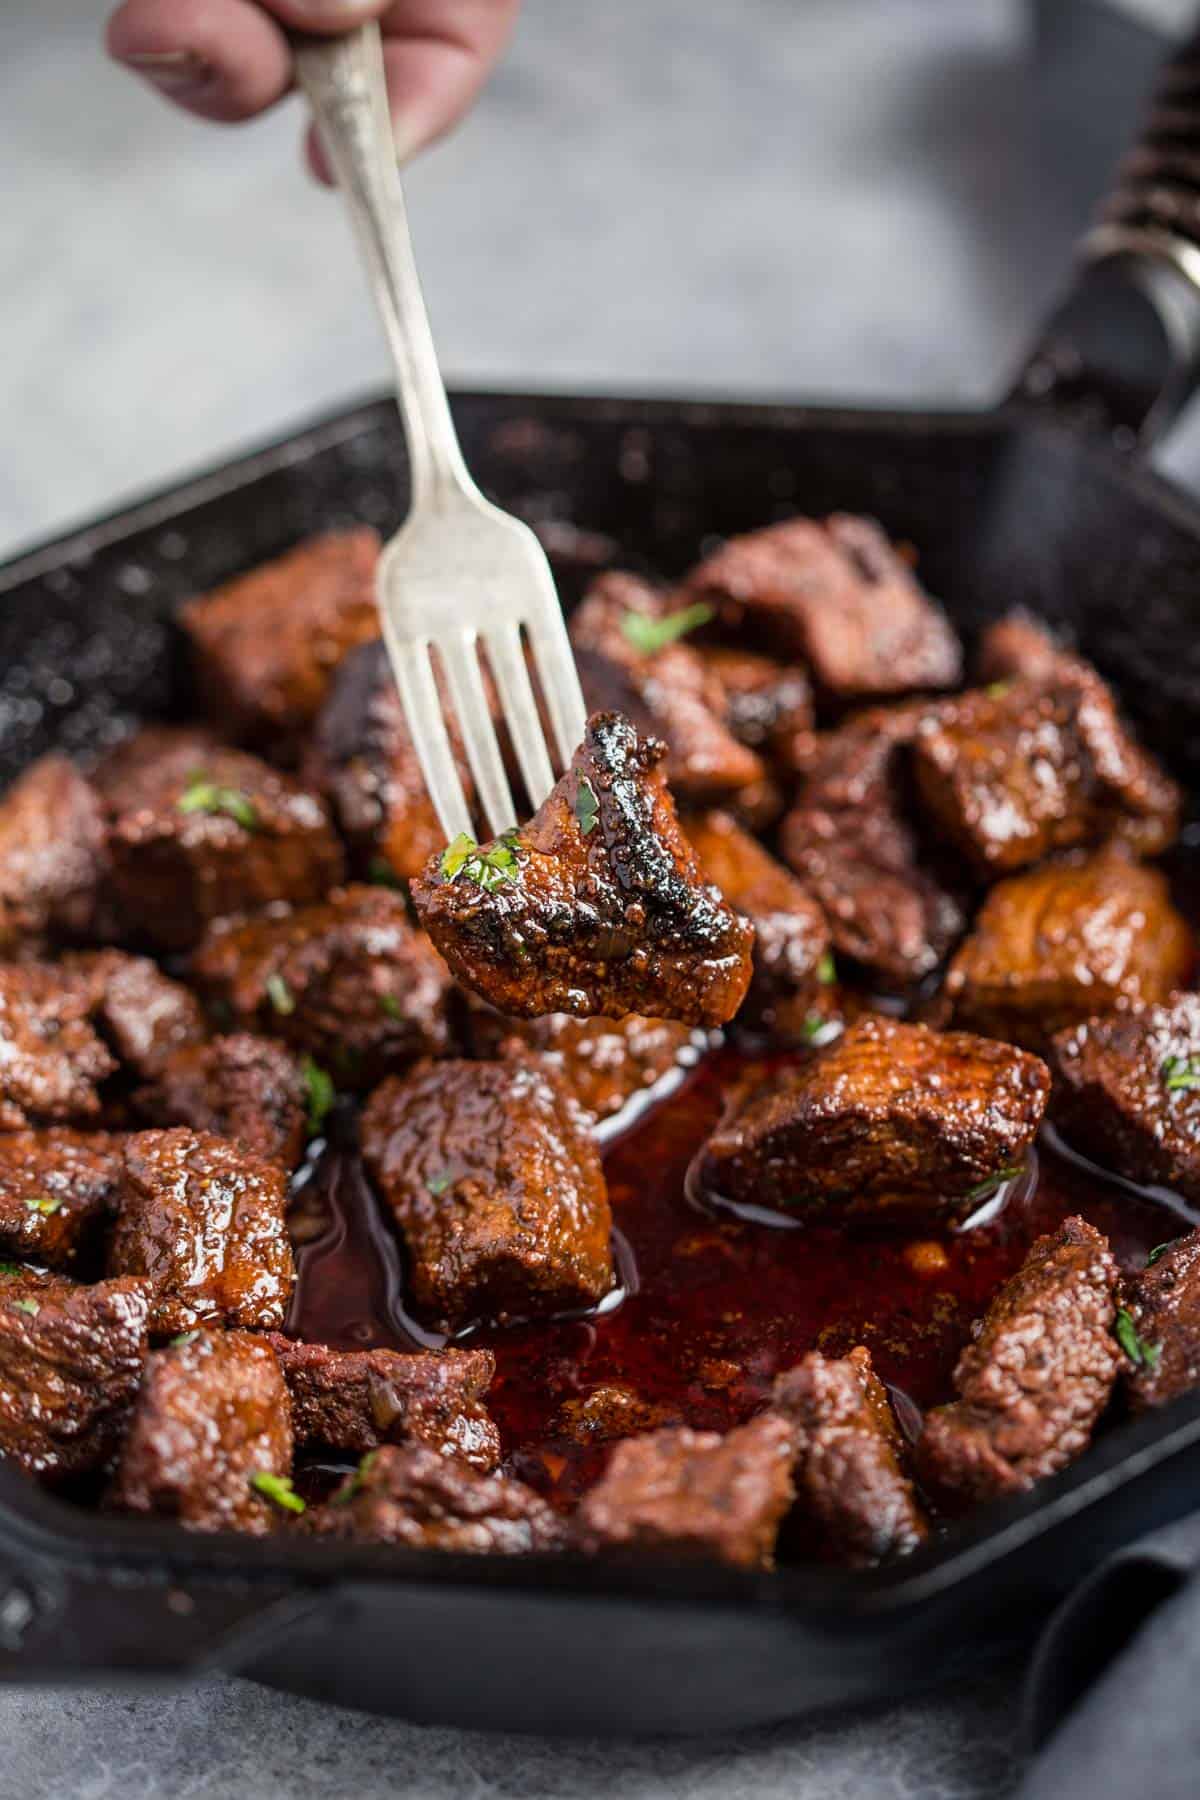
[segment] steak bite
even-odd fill
[[[1055,674],[1043,680],[1018,679],[968,693],[926,711],[914,741],[914,763],[920,799],[939,827],[985,877],[1008,873],[1038,862],[1053,852],[1097,842],[1116,832],[1143,854],[1157,854],[1178,835],[1181,792],[1123,726],[1108,688],[1089,667],[1064,658]]]
[[[724,696],[724,720],[737,741],[754,750],[782,774],[799,774],[808,768],[814,754],[817,741],[814,725],[811,683],[803,667],[737,648],[698,646],[696,651],[710,675],[719,683]]]
[[[107,1133],[80,1133],[65,1128],[0,1134],[0,1252],[25,1257],[55,1268],[69,1268],[94,1241],[100,1223],[114,1211],[124,1175],[121,1140]]]
[[[696,1062],[704,1042],[702,1035],[674,1021],[629,1014],[617,1021],[598,1017],[580,1019],[561,1013],[527,1021],[508,1019],[488,1009],[474,1008],[470,1015],[471,1050],[482,1058],[528,1060],[560,1080],[595,1126],[616,1119],[632,1099],[644,1094],[677,1069]]]
[[[1041,1050],[1053,1033],[1084,1019],[1141,1001],[1161,1001],[1188,976],[1194,952],[1189,928],[1171,903],[1164,874],[1139,864],[1115,843],[1094,854],[1073,853],[999,883],[989,892],[970,933],[950,964],[943,990],[961,1024]]]
[[[543,1070],[524,1062],[478,1063],[451,1060],[419,1065],[408,1077],[388,1079],[369,1099],[362,1118],[362,1146],[367,1166],[406,1241],[409,1294],[422,1317],[439,1329],[454,1330],[479,1320],[537,1317],[595,1304],[611,1290],[614,1277],[610,1242],[611,1218],[603,1172],[585,1120],[562,1087]]]
[[[649,1555],[715,1561],[743,1568],[771,1567],[778,1530],[793,1501],[794,1427],[778,1414],[766,1413],[725,1435],[682,1427],[669,1427],[618,1443],[599,1482],[584,1496],[573,1523],[576,1546],[589,1554]]]
[[[280,901],[300,903],[320,897],[342,877],[342,852],[320,799],[252,755],[222,746],[195,729],[148,728],[105,758],[95,777],[106,810],[111,864],[108,886],[108,905],[122,937],[145,940],[167,951],[191,948],[214,919]]]
[[[249,1156],[277,1163],[289,1172],[300,1164],[306,1140],[307,1091],[299,1062],[283,1044],[247,1033],[235,1033],[176,1051],[168,1060],[157,1082],[138,1091],[134,1098],[141,1116],[157,1126],[177,1125],[229,1138]]]
[[[1016,679],[1044,680],[1059,674],[1064,669],[1085,666],[1052,633],[1042,620],[1018,607],[986,628],[981,635],[977,659],[977,676],[981,685],[991,685]]]
[[[146,1357],[150,1283],[131,1279],[104,1281],[88,1286],[26,1274],[0,1277],[0,1454],[27,1473],[50,1477],[74,1476],[104,1465],[119,1441]]]
[[[500,1461],[500,1436],[483,1403],[494,1372],[495,1359],[491,1351],[471,1349],[400,1353],[385,1349],[346,1352],[273,1334],[269,1339],[278,1357],[290,1393],[293,1430],[298,1446],[312,1445],[345,1452],[366,1453],[385,1443],[419,1444],[488,1471]]]
[[[180,620],[191,644],[198,685],[210,713],[241,739],[278,744],[293,740],[316,717],[334,671],[348,651],[379,633],[374,583],[380,543],[374,529],[360,527],[313,537],[287,553],[192,600],[181,609]]]
[[[641,741],[628,721],[616,715],[594,715],[569,769],[529,825],[484,847],[459,839],[411,887],[419,917],[456,977],[503,1013],[523,1017],[558,1011],[619,1017],[630,1011],[713,1027],[734,1016],[750,980],[753,931],[702,881],[699,866],[677,823],[673,801],[658,768],[664,749],[654,740]]]
[[[747,632],[762,646],[780,657],[805,661],[818,687],[837,698],[897,695],[913,690],[952,688],[961,677],[961,649],[941,608],[924,591],[875,523],[867,519],[836,513],[823,522],[799,517],[730,540],[692,570],[685,583],[687,597],[714,605],[726,631]]]
[[[685,830],[706,879],[719,889],[728,903],[755,926],[753,991],[760,999],[779,994],[816,996],[821,985],[829,979],[830,936],[824,913],[810,892],[727,814],[716,811],[685,819]]]
[[[972,1504],[1024,1490],[1068,1465],[1087,1445],[1112,1389],[1121,1355],[1115,1337],[1117,1269],[1106,1239],[1083,1219],[1073,1217],[1034,1244],[1018,1271],[1000,1288],[959,1360],[953,1379],[959,1399],[928,1413],[916,1453],[920,1483],[946,1508],[960,1513]]]
[[[703,1154],[706,1183],[725,1199],[798,1212],[802,1216],[965,1215],[978,1203],[981,1188],[1015,1172],[1030,1147],[1041,1120],[1050,1085],[1049,1070],[1034,1057],[989,1039],[866,1015],[825,1050],[784,1071],[738,1103],[709,1139]]]
[[[227,1005],[239,1026],[279,1037],[335,1069],[342,1086],[366,1087],[386,1073],[423,1055],[440,1055],[450,1047],[446,1003],[451,986],[448,970],[423,935],[411,927],[402,896],[380,886],[357,885],[334,891],[322,902],[288,911],[275,911],[210,931],[192,959],[192,972],[211,996]]]
[[[47,1124],[85,1124],[97,1121],[103,1105],[97,1086],[116,1070],[116,1062],[89,1022],[90,998],[84,986],[56,967],[45,964],[0,964],[0,1132]]]
[[[1161,1405],[1200,1386],[1200,1228],[1152,1252],[1152,1260],[1126,1287],[1127,1314],[1118,1318],[1118,1339],[1127,1355],[1123,1371],[1125,1391],[1133,1408],[1139,1411]]]
[[[288,1393],[273,1349],[261,1340],[244,1334],[199,1331],[182,1342],[151,1353],[108,1498],[109,1505],[118,1511],[169,1518],[194,1531],[236,1530],[255,1535],[268,1535],[288,1516],[271,1494],[290,1495],[293,1443]]]
[[[404,1447],[386,1445],[370,1453],[327,1504],[308,1513],[303,1525],[314,1533],[343,1540],[386,1543],[412,1549],[477,1554],[524,1554],[561,1548],[566,1532],[562,1521],[546,1501],[519,1480],[500,1474],[482,1472],[459,1459],[419,1445]]]
[[[964,909],[924,851],[910,817],[909,749],[924,706],[871,709],[821,738],[799,801],[780,827],[780,847],[785,861],[814,895],[825,914],[835,949],[888,983],[908,986],[935,970],[966,925]]]
[[[799,1511],[811,1529],[814,1550],[824,1559],[862,1568],[917,1548],[930,1530],[906,1469],[907,1450],[882,1382],[874,1371],[868,1350],[859,1346],[844,1359],[830,1360],[814,1350],[774,1382],[773,1407],[796,1427],[797,1456],[794,1474]]]
[[[187,987],[165,975],[151,959],[103,949],[64,956],[58,967],[87,994],[90,1018],[124,1067],[147,1081],[159,1077],[172,1054],[181,1047],[200,1044],[207,1035],[207,1025],[199,1002]]]
[[[149,1328],[156,1337],[209,1325],[263,1329],[282,1326],[294,1278],[292,1252],[284,1222],[285,1178],[278,1166],[249,1156],[222,1137],[181,1128],[135,1133],[126,1140],[124,1198],[109,1248],[109,1273],[145,1275],[153,1282],[156,1295]]]
[[[104,858],[104,826],[99,800],[91,785],[65,756],[49,754],[36,761],[11,785],[0,801],[0,950],[8,951],[47,936],[80,936],[90,929]]]

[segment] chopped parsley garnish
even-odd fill
[[[1162,1344],[1149,1344],[1139,1337],[1132,1315],[1127,1309],[1121,1308],[1117,1310],[1114,1333],[1121,1348],[1135,1367],[1144,1367],[1152,1373],[1157,1367],[1162,1355]]]
[[[451,1184],[454,1178],[452,1172],[447,1168],[439,1171],[428,1179],[426,1183],[428,1191],[436,1197],[440,1197]]]
[[[249,832],[258,828],[258,815],[250,798],[243,791],[211,781],[201,771],[190,778],[187,786],[177,802],[177,808],[182,814],[199,813],[228,816]]]
[[[41,1309],[37,1302],[27,1299],[16,1299],[9,1303],[15,1309],[32,1316],[37,1316]]]
[[[818,961],[816,973],[818,982],[824,985],[830,985],[836,982],[837,974],[834,957],[831,951],[825,951]]]
[[[1150,1268],[1172,1247],[1174,1240],[1169,1240],[1153,1247],[1148,1253],[1144,1267]]]
[[[368,876],[371,883],[397,889],[401,884],[396,872],[385,858],[377,856],[371,859],[368,868]]]
[[[967,1201],[980,1202],[994,1195],[1001,1187],[1014,1180],[1024,1172],[1025,1164],[1005,1166],[993,1173],[967,1192],[964,1197]]]
[[[467,833],[461,833],[447,845],[442,854],[439,866],[442,876],[450,881],[464,877],[487,891],[494,892],[506,882],[515,880],[518,861],[514,846],[517,833],[512,831],[505,834],[484,850]]]
[[[595,828],[599,818],[599,803],[594,789],[586,776],[580,776],[577,785],[574,811],[582,832],[586,836]]]
[[[169,1347],[183,1347],[195,1340],[200,1334],[199,1329],[192,1329],[176,1335],[169,1340]]]
[[[49,1195],[27,1197],[24,1202],[25,1208],[43,1215],[50,1215],[58,1211],[63,1203],[62,1198]]]
[[[366,1477],[377,1456],[378,1451],[370,1451],[362,1458],[355,1472],[332,1497],[332,1504],[345,1505],[356,1495],[363,1485]]]
[[[20,1277],[27,1273],[26,1269],[21,1265],[6,1261],[0,1263],[0,1277]]]
[[[308,1128],[310,1137],[318,1137],[335,1100],[335,1088],[331,1077],[309,1055],[302,1060],[301,1071],[307,1095]]]
[[[1013,685],[1009,679],[995,681],[984,688],[986,698],[993,700],[1001,699]]]
[[[800,1040],[805,1044],[815,1048],[821,1047],[840,1035],[842,1028],[840,1020],[827,1018],[820,1013],[814,1011],[807,1014],[799,1030]]]
[[[267,1471],[259,1471],[250,1476],[250,1485],[261,1495],[282,1509],[299,1515],[306,1511],[306,1505],[302,1498],[295,1493],[290,1478],[277,1475]]]
[[[704,602],[698,602],[657,619],[629,610],[621,617],[620,626],[627,641],[640,656],[650,656],[706,623],[714,616],[714,607]]]
[[[273,973],[267,979],[265,986],[267,996],[275,1012],[285,1016],[294,1012],[296,1005],[295,998],[286,981],[279,973]]]
[[[378,1002],[381,1010],[390,1018],[398,1021],[403,1019],[404,1014],[399,999],[392,993],[381,993],[378,997]]]
[[[1160,1070],[1167,1091],[1186,1090],[1200,1087],[1200,1058],[1193,1057],[1169,1056],[1163,1062]]]

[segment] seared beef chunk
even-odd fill
[[[725,1435],[677,1426],[629,1439],[615,1447],[602,1479],[584,1496],[575,1519],[575,1540],[584,1552],[653,1555],[717,1561],[740,1567],[770,1567],[778,1529],[793,1500],[792,1467],[795,1455],[795,1432],[789,1421],[768,1412]]]
[[[751,1093],[714,1132],[706,1148],[706,1179],[726,1198],[815,1216],[896,1213],[961,1215],[974,1209],[980,1187],[1022,1162],[1040,1123],[1051,1080],[1044,1063],[1009,1046],[959,1032],[941,1032],[868,1014],[831,1045]]]
[[[909,985],[934,970],[966,925],[962,907],[933,869],[908,818],[908,749],[924,708],[907,706],[871,709],[822,739],[798,804],[784,821],[779,840],[785,860],[813,893],[827,917],[835,949],[891,984]]]
[[[1127,1320],[1118,1320],[1118,1339],[1127,1356],[1124,1372],[1126,1392],[1135,1410],[1161,1405],[1200,1386],[1200,1230],[1194,1230],[1152,1253],[1153,1259],[1127,1289]]]
[[[352,652],[336,674],[303,769],[309,785],[325,795],[341,831],[348,842],[357,873],[381,872],[405,880],[415,877],[446,840],[428,792],[382,641],[377,639]],[[451,740],[469,804],[473,798],[473,785],[451,720]]]
[[[714,811],[685,820],[685,829],[706,879],[713,883],[737,912],[750,919],[755,928],[753,993],[758,1000],[780,993],[815,997],[824,979],[830,978],[830,935],[823,911],[807,889],[725,813]]]
[[[285,1179],[279,1167],[248,1155],[223,1138],[182,1128],[133,1134],[126,1140],[124,1198],[109,1249],[110,1273],[148,1275],[157,1290],[150,1326],[154,1335],[168,1335],[206,1324],[266,1328],[282,1325],[294,1278],[292,1253],[284,1223]]]
[[[87,1286],[25,1274],[0,1277],[0,1455],[28,1473],[52,1477],[76,1475],[103,1466],[117,1444],[137,1387],[146,1353],[150,1283],[138,1280],[111,1280]]]
[[[1171,844],[1178,830],[1180,791],[1123,727],[1107,686],[1088,667],[1065,660],[1055,675],[1042,680],[1016,680],[969,693],[930,709],[920,722],[913,749],[919,795],[940,828],[985,876],[1007,873],[1037,862],[1054,851],[1097,842],[1117,831],[1143,853],[1154,854]]]
[[[599,1018],[580,1019],[561,1013],[527,1021],[515,1021],[479,1007],[471,1012],[471,1048],[482,1057],[528,1059],[560,1079],[595,1125],[616,1117],[635,1096],[644,1093],[677,1068],[694,1060],[703,1038],[686,1025],[630,1014],[619,1020]]]
[[[916,1451],[920,1481],[948,1510],[962,1510],[973,1503],[1020,1491],[1066,1466],[1086,1447],[1095,1424],[1107,1403],[1121,1356],[1113,1333],[1117,1269],[1104,1236],[1075,1216],[1035,1243],[1019,1270],[1000,1289],[959,1360],[953,1379],[960,1398],[929,1413]]]
[[[746,630],[760,643],[781,657],[803,659],[821,689],[839,698],[893,695],[913,690],[951,688],[961,677],[960,645],[939,606],[927,596],[876,525],[867,519],[837,514],[822,522],[798,518],[731,540],[695,568],[685,583],[688,597],[715,605],[725,629]]]
[[[726,724],[737,740],[760,754],[774,767],[786,774],[800,773],[809,766],[816,748],[810,683],[804,668],[745,650],[721,647],[698,647],[697,653],[708,671],[719,683],[725,698],[724,715]]]
[[[1074,853],[997,884],[989,893],[972,931],[950,964],[943,990],[961,1024],[1041,1050],[1055,1031],[1086,1018],[1136,1001],[1160,1001],[1185,979],[1192,962],[1191,932],[1170,902],[1168,884],[1162,873],[1138,864],[1114,844],[1095,854]]]
[[[674,792],[700,803],[726,795],[760,779],[764,769],[758,756],[732,735],[724,720],[727,704],[725,690],[690,645],[666,634],[695,616],[631,575],[614,572],[601,575],[572,616],[570,628],[589,711],[625,714],[643,736],[661,737],[667,745],[664,773]]]
[[[292,740],[317,715],[332,673],[348,651],[379,633],[374,581],[380,541],[372,529],[361,527],[311,538],[289,552],[186,604],[179,617],[192,645],[199,687],[211,715],[242,739],[276,744]]]
[[[370,1454],[327,1505],[307,1514],[304,1525],[315,1533],[340,1539],[386,1543],[415,1549],[477,1554],[521,1554],[560,1548],[566,1532],[560,1518],[544,1500],[521,1482],[503,1475],[483,1473],[462,1461],[422,1446],[401,1447],[386,1445]]]
[[[14,782],[0,802],[0,948],[6,951],[49,934],[77,936],[86,932],[91,923],[104,855],[104,824],[95,790],[64,756],[53,754],[40,758]]]
[[[631,1010],[709,1027],[725,1022],[737,1011],[750,980],[753,931],[701,879],[698,865],[678,825],[672,800],[658,768],[663,746],[639,739],[628,721],[614,714],[589,719],[584,744],[529,826],[481,848],[459,839],[413,883],[413,897],[422,921],[456,977],[501,1011],[518,1017],[553,1012],[621,1016]]]
[[[167,1517],[190,1529],[202,1531],[238,1530],[255,1535],[267,1535],[290,1516],[270,1494],[290,1493],[293,1442],[288,1394],[274,1351],[264,1341],[244,1334],[200,1331],[181,1342],[151,1354],[108,1500],[118,1511]]]
[[[985,629],[981,637],[977,661],[977,673],[980,684],[991,685],[1016,679],[1043,680],[1057,675],[1066,667],[1080,667],[1079,660],[1064,648],[1041,621],[1022,609],[1016,609]]]
[[[905,1468],[906,1448],[882,1383],[874,1371],[868,1351],[860,1346],[843,1359],[833,1361],[814,1351],[775,1381],[773,1404],[796,1428],[798,1449],[794,1477],[799,1505],[812,1530],[815,1550],[827,1560],[863,1567],[918,1547],[930,1529]]]
[[[451,984],[447,969],[423,936],[410,925],[402,897],[378,886],[351,886],[331,893],[324,902],[286,912],[272,912],[210,932],[193,958],[193,973],[210,994],[227,1004],[239,1025],[283,1038],[334,1070],[342,1087],[362,1087],[419,1056],[441,1054],[450,1047],[445,1003]]]
[[[1071,1142],[1105,1166],[1135,1182],[1156,1183],[1173,1189],[1194,1203],[1200,1203],[1200,994],[1180,993],[1159,1005],[1139,1005],[1071,1027],[1055,1035],[1050,1053],[1055,1082],[1052,1112]]]
[[[375,1091],[362,1114],[362,1142],[367,1164],[406,1239],[411,1297],[422,1315],[439,1328],[455,1329],[481,1318],[540,1316],[597,1302],[612,1288],[611,1220],[603,1173],[585,1121],[558,1082],[531,1064],[443,1061],[421,1065],[406,1078],[392,1078]]]
[[[0,964],[0,1131],[17,1130],[29,1125],[95,1122],[102,1109],[97,1086],[117,1068],[113,1058],[89,1023],[90,999],[86,986],[54,966],[39,964]]]
[[[105,1133],[82,1134],[65,1128],[0,1134],[0,1252],[26,1257],[53,1267],[69,1267],[91,1242],[101,1221],[114,1211],[123,1176],[123,1155],[120,1139]]]
[[[213,919],[281,900],[299,903],[321,897],[342,875],[342,853],[320,799],[253,756],[223,747],[193,729],[146,728],[104,760],[95,777],[109,819],[110,903],[116,928],[124,938],[142,938],[164,949],[189,949]]]
[[[208,1033],[203,1013],[194,995],[181,983],[168,978],[149,958],[130,956],[113,949],[67,955],[59,966],[88,996],[90,1017],[125,1068],[148,1081],[160,1076],[170,1056],[179,1048],[200,1044]]]
[[[249,1155],[280,1164],[287,1172],[297,1167],[303,1154],[306,1136],[307,1092],[300,1066],[293,1054],[280,1043],[247,1033],[237,1033],[177,1051],[169,1058],[159,1080],[135,1095],[139,1112],[156,1125],[181,1125],[231,1139]]]
[[[500,1460],[500,1436],[483,1403],[494,1372],[495,1360],[491,1351],[471,1349],[400,1353],[385,1349],[348,1352],[270,1334],[291,1396],[293,1428],[298,1446],[308,1444],[361,1454],[387,1443],[419,1444],[490,1471]]]

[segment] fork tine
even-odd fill
[[[380,611],[392,665],[410,733],[419,758],[426,785],[448,843],[462,832],[473,837],[473,825],[444,721],[427,645],[404,641],[389,629],[386,610]]]
[[[448,640],[436,639],[436,647],[444,667],[467,758],[493,836],[514,828],[517,822],[515,808],[487,700],[478,659],[474,634],[461,633]]]
[[[563,768],[567,768],[576,749],[583,740],[586,717],[586,710],[566,626],[556,598],[552,597],[550,607],[538,607],[526,622],[540,683],[552,723]]]
[[[548,795],[554,783],[554,775],[542,732],[535,697],[523,654],[518,628],[512,625],[504,625],[485,632],[483,641],[531,805],[536,810]]]

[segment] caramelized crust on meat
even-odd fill
[[[1085,1448],[1112,1389],[1120,1358],[1114,1332],[1117,1269],[1105,1238],[1083,1219],[1073,1217],[1035,1243],[1018,1272],[1000,1288],[956,1368],[954,1379],[959,1399],[928,1414],[917,1450],[918,1474],[923,1484],[948,1511],[1023,1490],[1068,1465]]]
[[[26,1257],[58,1269],[73,1266],[82,1251],[91,1247],[101,1222],[114,1212],[123,1180],[123,1155],[121,1139],[105,1132],[81,1133],[65,1128],[0,1134],[0,1252]]]
[[[112,1049],[124,1069],[148,1081],[160,1075],[175,1050],[202,1043],[208,1031],[201,1005],[185,985],[166,976],[152,960],[110,949],[66,955],[58,966],[66,978],[77,984],[87,999],[90,1019]]]
[[[476,1554],[523,1554],[562,1548],[566,1528],[553,1510],[536,1492],[509,1476],[481,1472],[466,1463],[421,1446],[401,1447],[386,1445],[371,1453],[327,1505],[306,1514],[305,1529],[338,1539],[386,1543],[414,1549]]]
[[[479,1057],[529,1060],[561,1081],[595,1125],[616,1120],[631,1100],[646,1093],[674,1071],[695,1062],[705,1041],[702,1035],[677,1022],[630,1014],[619,1020],[599,1018],[579,1019],[563,1013],[526,1021],[508,1019],[489,1009],[473,1008],[470,1015],[471,1050]]]
[[[168,1060],[157,1083],[140,1089],[133,1098],[141,1115],[156,1126],[181,1126],[231,1139],[249,1156],[276,1162],[288,1173],[299,1165],[305,1147],[307,1096],[300,1064],[283,1044],[247,1033],[236,1033],[176,1051]]]
[[[641,741],[628,721],[614,715],[595,715],[569,769],[529,825],[444,874],[445,859],[431,864],[411,888],[419,916],[455,976],[500,1011],[519,1017],[560,1011],[618,1017],[632,1011],[713,1027],[734,1015],[750,982],[753,929],[704,884],[658,767],[662,745]]]
[[[98,1087],[118,1066],[90,1023],[91,998],[85,985],[54,966],[42,964],[0,964],[0,1132],[47,1124],[87,1124],[97,1121],[103,1107]]]
[[[91,785],[65,756],[50,753],[31,765],[9,788],[0,801],[0,950],[7,951],[50,935],[79,937],[91,927],[104,861],[104,826],[99,801]]]
[[[1162,1405],[1200,1386],[1200,1228],[1160,1248],[1142,1272],[1126,1286],[1125,1299],[1134,1329],[1135,1355],[1123,1363],[1124,1386],[1131,1406],[1138,1411]]]
[[[799,774],[808,768],[816,749],[811,684],[803,667],[739,648],[697,646],[697,652],[707,672],[719,683],[724,697],[724,720],[737,741],[757,752],[782,774]]]
[[[827,968],[830,936],[824,913],[812,894],[727,814],[715,811],[685,819],[684,828],[706,879],[719,889],[728,903],[754,925],[754,989],[757,999],[779,994],[816,996]]]

